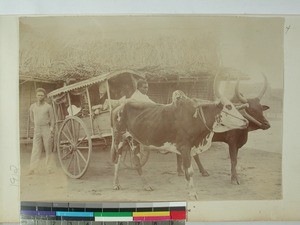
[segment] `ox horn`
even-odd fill
[[[217,99],[220,99],[221,97],[221,95],[219,91],[219,85],[217,85],[217,79],[219,76],[219,72],[218,72],[215,77],[214,79],[214,83],[213,88],[214,94]]]
[[[239,90],[240,77],[239,77],[235,87],[235,94],[242,103],[247,103],[248,102],[246,98],[243,96],[241,94]]]
[[[263,73],[262,74],[264,78],[264,85],[262,89],[257,98],[259,98],[261,101],[261,99],[264,95],[267,89],[268,83],[266,75]]]

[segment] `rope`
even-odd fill
[[[202,107],[201,106],[196,109],[196,114],[195,112],[194,116],[196,119],[195,114],[199,116],[201,121],[203,122],[207,130],[210,130],[208,131],[213,132],[212,129],[210,129],[207,125],[207,124],[204,114]]]

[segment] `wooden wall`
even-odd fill
[[[204,78],[192,81],[162,82],[149,82],[149,89],[148,94],[150,98],[154,101],[158,103],[167,104],[171,102],[172,100],[172,95],[173,91],[177,90],[181,90],[189,97],[195,97],[208,100],[213,100],[213,79],[209,78],[210,77],[206,77]]]

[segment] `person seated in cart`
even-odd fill
[[[135,91],[131,96],[131,97],[126,100],[126,96],[125,95],[121,98],[117,100],[112,99],[110,100],[107,99],[104,103],[105,104],[101,105],[93,106],[92,109],[94,110],[98,108],[100,108],[103,110],[108,110],[109,108],[109,102],[110,102],[112,109],[119,108],[116,110],[121,110],[123,104],[127,101],[131,101],[144,102],[157,104],[155,102],[150,99],[147,95],[148,89],[148,84],[146,80],[142,79],[141,79],[137,81],[137,88]],[[96,113],[94,114],[98,114],[100,113]]]
[[[142,79],[141,79],[137,81],[137,88],[135,92],[134,92],[130,98],[130,100],[134,100],[142,102],[145,102],[156,103],[150,99],[147,94],[148,92],[148,84],[146,80]]]

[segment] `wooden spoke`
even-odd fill
[[[82,146],[84,147],[78,147],[76,148],[82,150],[89,149],[89,147],[87,145],[86,147]]]
[[[80,151],[78,150],[77,149],[78,154],[82,159],[86,164],[87,162],[87,161]]]
[[[67,168],[69,169],[72,161],[74,157],[74,154],[72,154],[72,155]]]
[[[65,125],[65,126],[68,133],[71,139],[74,138],[71,131],[70,130],[70,129],[68,124]]]
[[[68,148],[69,148],[69,145],[61,144],[58,146],[63,149]]]
[[[71,130],[74,135],[75,133],[74,120],[71,120],[71,125],[72,129]]]
[[[62,134],[66,137],[70,144],[72,144],[72,140],[70,140],[70,139],[62,129]]]
[[[80,162],[79,161],[79,157],[77,152],[75,152],[77,161],[78,172],[81,173]]]
[[[61,158],[63,160],[73,152],[71,151],[68,152],[68,153]]]
[[[80,145],[83,141],[85,139],[86,139],[87,136],[83,136],[85,137],[81,139],[76,145],[76,147]]]
[[[76,175],[76,158],[75,160],[76,156],[77,156],[75,152],[74,152],[73,156],[74,154],[73,167],[73,174]]]

